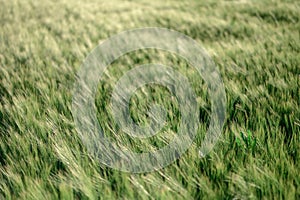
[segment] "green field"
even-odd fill
[[[300,199],[300,11],[300,3],[295,0],[286,1],[248,0],[226,1],[121,1],[111,0],[106,2],[73,0],[38,1],[0,0],[0,199],[266,199]],[[185,60],[170,53],[159,50],[140,50],[121,57],[109,67],[104,79],[100,81],[95,100],[98,120],[106,135],[114,142],[123,144],[133,151],[140,152],[149,151],[166,145],[177,128],[181,116],[176,101],[165,88],[158,85],[150,85],[136,92],[131,100],[131,114],[133,119],[141,124],[147,124],[147,106],[152,103],[162,104],[168,111],[167,123],[163,130],[154,137],[143,140],[135,140],[122,133],[115,123],[109,109],[109,100],[114,84],[125,72],[137,65],[153,62],[166,64],[185,74],[195,91],[200,108],[200,122],[197,137],[193,145],[182,157],[163,169],[150,173],[136,174],[121,172],[103,165],[89,153],[77,133],[72,115],[73,86],[76,80],[76,74],[85,58],[102,41],[122,31],[145,27],[160,27],[176,30],[192,38],[205,48],[219,69],[226,89],[227,106],[226,121],[222,131],[222,136],[212,152],[204,158],[199,158],[198,151],[209,123],[210,105],[209,96],[205,82]]]

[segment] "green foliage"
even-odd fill
[[[247,134],[245,134],[242,132],[240,132],[240,137],[236,137],[235,141],[236,141],[237,146],[244,151],[244,150],[254,152],[257,146],[257,139],[253,136],[251,131],[249,130],[248,129]]]
[[[8,1],[0,0],[0,181],[0,199],[300,199],[300,135],[300,40],[299,1],[264,0],[210,1],[127,1],[111,0],[107,2],[74,0],[51,1],[41,0],[14,0]],[[187,77],[195,91],[200,108],[200,121],[198,133],[195,143],[181,158],[168,167],[152,173],[138,174],[123,173],[107,167],[89,155],[87,149],[82,143],[74,126],[71,109],[72,91],[77,71],[85,57],[103,40],[121,31],[143,27],[163,27],[173,29],[186,34],[196,40],[207,50],[219,68],[226,89],[227,101],[227,121],[219,142],[207,157],[199,159],[198,148],[203,140],[209,123],[210,109],[210,100],[205,83],[193,68],[185,60],[167,52],[150,50],[139,51],[123,56],[110,66],[103,80],[99,82],[95,103],[97,108],[97,117],[107,136],[113,141],[137,152],[148,151],[167,145],[177,128],[180,117],[177,101],[165,89],[158,86],[148,86],[138,91],[132,98],[130,111],[133,119],[142,124],[147,124],[147,106],[152,103],[161,104],[167,111],[167,123],[163,130],[155,136],[144,140],[135,140],[123,133],[115,123],[110,113],[109,100],[113,86],[123,73],[136,65],[154,62],[174,67]]]

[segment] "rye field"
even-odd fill
[[[130,1],[112,0],[108,1],[56,0],[50,1],[20,0],[0,1],[0,199],[185,199],[300,199],[300,1],[257,0],[157,1]],[[76,75],[85,59],[96,46],[110,37],[123,31],[145,27],[157,27],[175,30],[188,36],[205,48],[219,70],[226,91],[226,119],[220,139],[209,154],[204,157],[199,157],[199,148],[207,130],[210,119],[211,105],[206,83],[184,59],[163,50],[145,49],[126,54],[111,64],[98,84],[95,102],[97,119],[107,137],[114,143],[121,144],[135,152],[153,151],[167,145],[177,128],[182,115],[178,103],[165,88],[157,84],[148,85],[136,91],[130,99],[130,115],[135,122],[141,125],[148,124],[148,105],[154,103],[162,105],[167,111],[165,127],[156,135],[145,139],[134,139],[122,132],[111,115],[110,98],[114,85],[126,72],[138,65],[150,63],[162,63],[169,66],[185,75],[196,94],[200,114],[197,135],[192,145],[180,158],[164,168],[152,172],[138,173],[123,172],[106,166],[90,154],[79,135],[74,123],[72,103]]]

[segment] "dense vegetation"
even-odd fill
[[[0,199],[194,199],[234,198],[239,199],[300,199],[300,193],[300,41],[300,3],[296,1],[243,0],[237,1],[119,1],[113,0],[105,2],[73,0],[37,1],[0,0],[0,187]],[[75,82],[76,73],[84,59],[100,42],[121,31],[149,26],[173,29],[186,34],[201,44],[208,52],[220,70],[227,96],[227,120],[224,126],[221,139],[209,155],[200,159],[197,151],[208,123],[210,108],[209,99],[204,82],[184,60],[166,52],[155,50],[143,50],[131,53],[122,57],[112,65],[104,80],[100,81],[95,101],[97,106],[99,122],[107,134],[112,136],[118,131],[109,112],[108,105],[109,95],[115,82],[127,70],[138,64],[153,62],[165,63],[181,71],[188,77],[198,96],[197,100],[201,106],[199,136],[191,148],[178,160],[168,167],[151,173],[137,174],[124,173],[107,167],[89,155],[75,129],[71,110],[73,86]],[[131,114],[140,123],[147,123],[145,113],[148,103],[155,102],[164,104],[170,113],[169,117],[170,123],[164,128],[165,133],[175,128],[180,118],[176,103],[165,89],[157,85],[152,85],[138,91],[132,99]],[[154,138],[142,142],[127,138],[123,138],[134,151],[143,151],[151,148],[144,143],[160,147],[168,142],[161,132]],[[111,137],[117,143],[119,138]]]

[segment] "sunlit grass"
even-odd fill
[[[231,198],[300,199],[300,154],[300,43],[299,33],[300,27],[299,17],[300,4],[296,1],[281,2],[277,1],[171,1],[113,1],[99,3],[95,1],[10,1],[1,0],[0,13],[0,188],[0,199],[152,199],[200,199]],[[188,35],[200,43],[209,53],[220,70],[227,94],[227,120],[222,133],[222,137],[211,153],[203,159],[199,158],[197,149],[201,144],[209,118],[210,105],[205,83],[185,61],[163,51],[139,51],[125,56],[113,64],[103,80],[99,83],[95,101],[98,111],[97,116],[106,133],[110,136],[123,134],[114,123],[108,107],[111,89],[123,72],[137,65],[152,62],[167,64],[182,72],[188,77],[198,97],[201,123],[195,143],[181,158],[168,167],[152,173],[138,174],[123,173],[106,167],[89,155],[87,149],[82,143],[75,129],[71,113],[72,91],[76,73],[84,59],[97,44],[114,34],[129,29],[149,26],[173,29]],[[123,135],[119,141],[128,141],[127,146],[136,151],[144,151],[154,146],[159,147],[166,145],[180,118],[176,105],[166,90],[157,86],[144,88],[148,95],[141,90],[132,99],[132,115],[139,123],[148,123],[145,113],[148,103],[155,102],[162,103],[169,111],[169,122],[165,129],[154,138],[143,141],[137,141]],[[255,138],[255,147],[252,140],[246,138]]]

